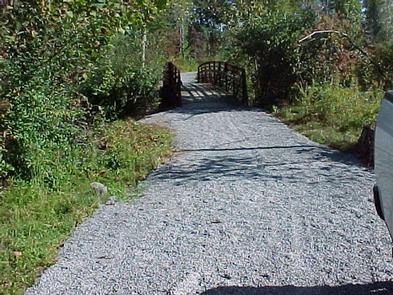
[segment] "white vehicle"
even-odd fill
[[[393,240],[393,91],[387,92],[382,102],[381,108],[377,120],[375,138],[375,163],[376,185],[374,188],[374,198],[375,204],[378,214],[385,222]]]

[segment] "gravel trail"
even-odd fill
[[[183,79],[185,87],[183,107],[147,117],[144,122],[167,125],[176,133],[175,153],[170,162],[154,171],[143,184],[146,188],[142,197],[129,203],[117,203],[112,206],[102,205],[94,215],[79,226],[60,252],[57,264],[47,269],[35,285],[27,291],[26,295],[47,294],[201,294],[208,295],[233,294],[393,294],[393,262],[390,256],[390,242],[387,230],[375,213],[372,201],[373,174],[361,167],[353,157],[312,142],[261,110],[237,108],[225,103],[224,98],[205,85],[196,84],[192,74],[184,74]]]

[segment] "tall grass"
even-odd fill
[[[350,87],[346,87],[332,83],[323,85],[315,84],[305,87],[299,87],[298,95],[294,103],[283,107],[275,108],[275,113],[287,123],[313,140],[320,143],[329,145],[344,150],[350,149],[357,141],[364,125],[370,125],[374,123],[379,109],[381,99],[383,98],[383,91],[379,89],[371,89],[367,91],[362,91],[356,84]]]
[[[83,145],[71,151],[66,159],[56,159],[56,155],[45,153],[46,161],[53,161],[52,170],[38,175],[30,181],[13,179],[7,189],[0,192],[0,294],[21,294],[26,287],[32,284],[35,278],[43,268],[55,263],[58,247],[69,235],[76,225],[93,212],[103,200],[94,195],[90,188],[90,182],[99,181],[108,186],[109,195],[115,195],[120,199],[128,196],[131,188],[135,188],[138,181],[142,179],[159,163],[169,154],[171,143],[171,137],[168,130],[156,127],[139,124],[131,120],[125,120],[107,124],[88,135]]]

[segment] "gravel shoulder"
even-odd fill
[[[183,107],[147,117],[144,122],[169,126],[176,134],[175,153],[170,162],[154,171],[143,184],[146,188],[142,197],[127,203],[101,206],[94,215],[79,226],[60,251],[57,264],[47,269],[33,287],[27,290],[26,295],[50,294],[208,294],[393,294],[393,262],[391,258],[391,245],[386,227],[378,218],[372,203],[373,174],[361,166],[355,158],[310,141],[262,110],[237,108],[225,102],[225,98],[205,85],[196,84],[191,73],[183,76],[185,86]]]

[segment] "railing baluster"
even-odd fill
[[[224,69],[225,83],[225,87],[226,91],[229,91],[229,64],[227,63],[224,64]]]

